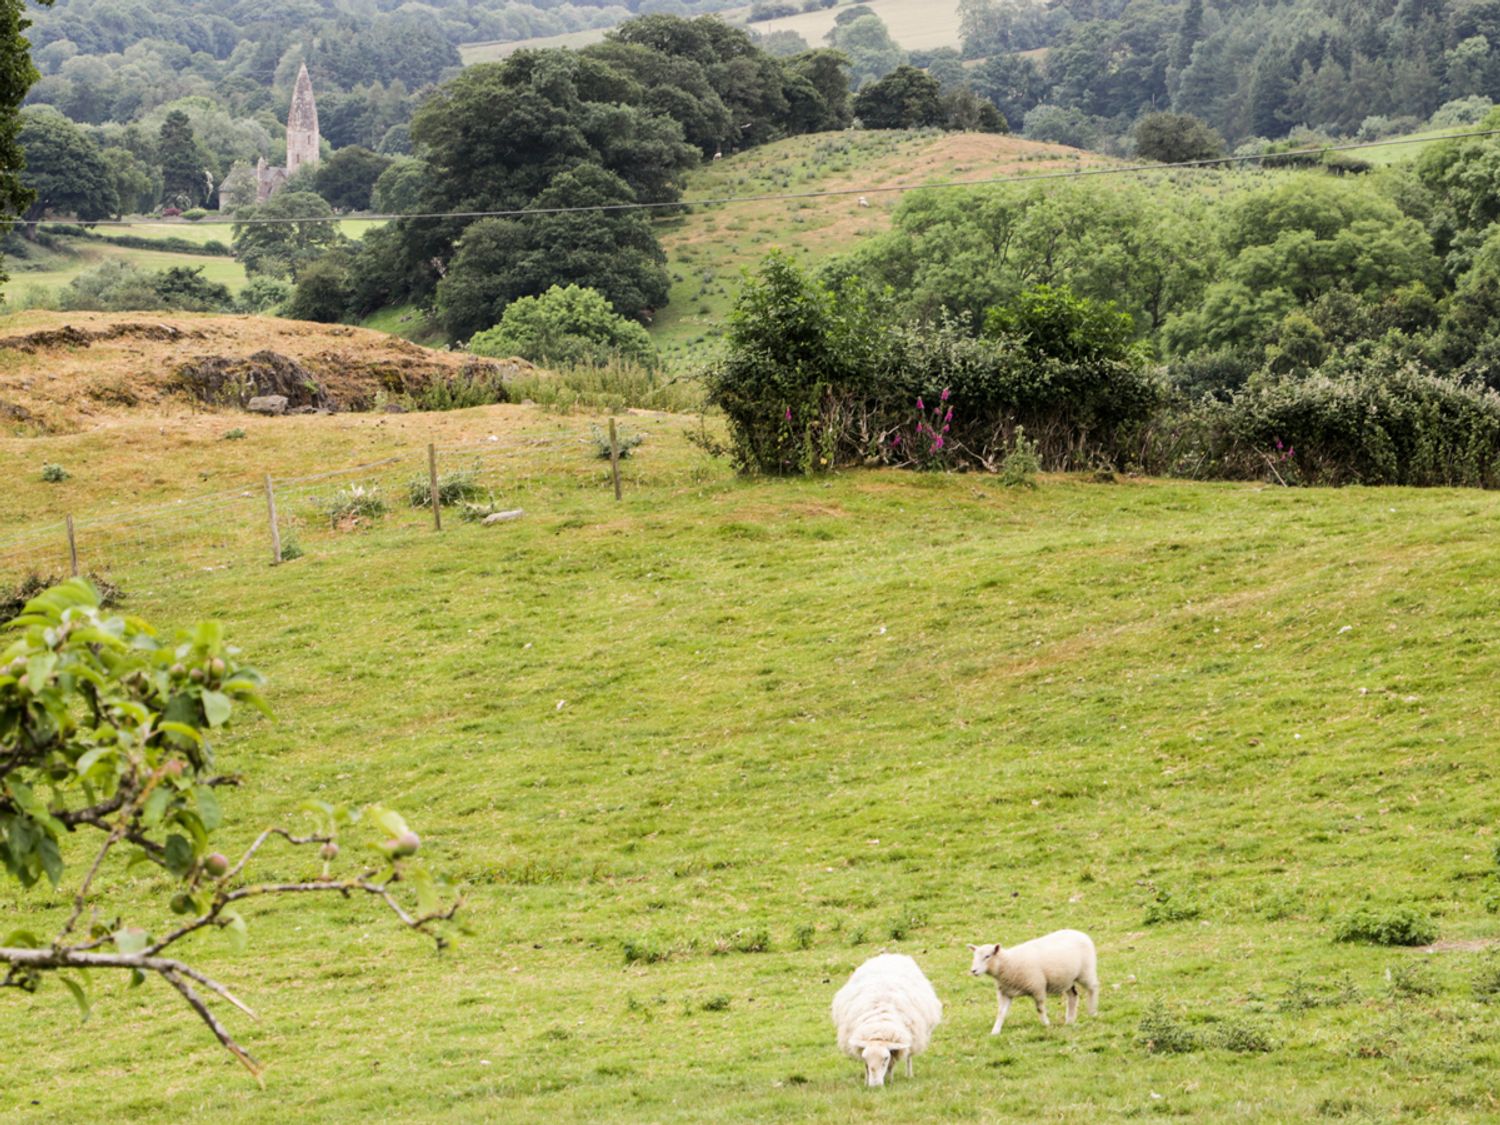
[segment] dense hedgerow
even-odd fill
[[[1122,314],[1061,289],[1031,289],[992,315],[982,338],[971,337],[956,320],[901,325],[891,296],[850,277],[834,284],[810,276],[779,252],[768,258],[759,276],[749,280],[731,317],[725,352],[705,373],[710,398],[728,417],[734,456],[742,470],[772,473],[816,472],[856,464],[999,469],[1022,426],[1046,469],[1060,470],[1125,460],[1135,431],[1148,421],[1162,390],[1127,332],[1099,329],[1116,323]]]
[[[1081,297],[1064,286],[1027,288],[987,313],[983,334],[975,337],[958,317],[905,323],[898,299],[847,274],[835,280],[812,277],[776,253],[747,284],[731,317],[725,352],[705,374],[709,398],[727,414],[733,456],[742,470],[778,474],[815,472],[862,464],[1000,472],[1022,428],[1044,469],[1055,471],[1105,466],[1203,478],[1276,480],[1289,485],[1500,486],[1500,394],[1474,379],[1437,374],[1412,352],[1395,344],[1352,348],[1279,375],[1264,370],[1228,394],[1168,386],[1134,336],[1130,319],[1108,303]]]

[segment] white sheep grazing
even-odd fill
[[[1071,1024],[1076,1018],[1080,987],[1088,993],[1088,1013],[1096,1015],[1099,986],[1095,945],[1086,934],[1075,930],[1061,930],[1007,949],[998,944],[968,946],[974,954],[970,972],[975,976],[988,975],[996,980],[998,995],[998,1013],[991,1034],[999,1035],[1012,1000],[1019,995],[1029,995],[1035,1002],[1042,1025],[1051,1026],[1045,1009],[1047,993],[1066,994],[1066,1023]]]
[[[942,1014],[942,1006],[927,978],[911,957],[897,954],[882,954],[867,961],[856,970],[832,1001],[832,1017],[837,1029],[839,1047],[846,1055],[864,1060],[867,1086],[883,1086],[895,1063],[904,1058],[908,1077],[912,1076],[912,1058],[926,1048]]]

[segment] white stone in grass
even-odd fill
[[[288,402],[287,396],[279,395],[253,396],[248,402],[246,408],[248,412],[270,415],[282,415],[286,413]]]
[[[488,526],[505,522],[510,522],[519,519],[525,515],[524,510],[518,509],[493,513],[482,520],[482,526]]]

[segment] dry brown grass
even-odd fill
[[[413,389],[462,367],[471,357],[426,349],[386,334],[343,325],[328,325],[248,316],[30,311],[0,320],[0,433],[70,433],[117,425],[145,407],[154,418],[177,418],[202,413],[206,408],[177,389],[174,374],[181,366],[217,356],[240,359],[265,350],[294,359],[314,375],[337,402],[368,400],[379,390]]]

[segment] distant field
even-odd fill
[[[866,0],[866,5],[886,22],[895,41],[908,50],[928,50],[946,46],[958,47],[961,43],[957,5],[946,0]],[[542,49],[560,47],[579,48],[604,39],[607,29],[600,28],[558,35],[506,42],[481,42],[461,45],[460,51],[464,65],[501,60],[521,49]],[[824,37],[833,26],[843,6],[745,25],[760,34],[791,29],[814,47],[824,45]],[[742,23],[749,8],[729,10],[719,14],[731,22]]]
[[[4,268],[10,276],[1,290],[8,301],[25,301],[28,292],[39,288],[53,290],[68,285],[75,277],[109,260],[127,261],[144,270],[153,271],[175,267],[202,268],[205,278],[227,285],[236,294],[248,281],[242,266],[232,258],[221,255],[196,254],[125,247],[101,240],[59,240],[64,250],[53,253],[43,253],[34,259],[5,258]],[[203,244],[212,241],[230,242],[231,228],[228,223],[208,222],[197,223],[143,220],[127,228],[95,228],[105,235],[127,235],[150,239],[176,238]],[[355,240],[380,222],[375,220],[353,219],[339,223],[340,230],[348,237]]]
[[[906,50],[930,50],[942,47],[957,47],[961,46],[960,21],[957,4],[948,0],[865,0],[865,4],[886,23],[894,40]],[[836,7],[774,20],[758,22],[750,26],[759,33],[790,30],[799,34],[813,47],[824,45],[824,37],[834,26],[837,15],[844,9]]]

